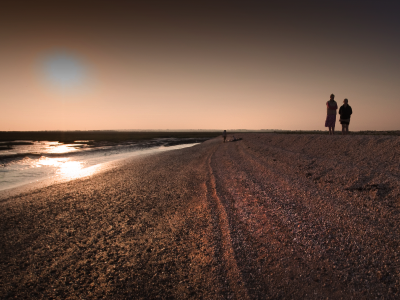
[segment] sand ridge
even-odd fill
[[[0,292],[6,298],[44,298],[77,299],[82,298],[159,299],[271,299],[304,298],[308,299],[397,298],[399,293],[399,250],[400,138],[395,136],[341,136],[259,133],[234,134],[242,141],[223,143],[220,137],[190,148],[134,159],[122,167],[92,177],[55,185],[10,198],[0,203]]]

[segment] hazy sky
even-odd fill
[[[284,129],[325,130],[326,102],[332,92],[340,105],[346,97],[354,110],[349,130],[400,130],[400,1],[330,1],[236,1],[187,3],[192,1],[145,1],[141,4],[131,4],[138,1],[57,1],[16,1],[2,1],[0,13],[0,130],[80,130],[103,129]]]

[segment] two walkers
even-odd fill
[[[327,115],[325,123],[325,127],[329,127],[329,134],[332,135],[334,134],[335,125],[336,121],[336,116],[338,107],[336,101],[334,100],[335,96],[336,95],[332,94],[330,96],[330,100],[326,103],[327,107]],[[340,122],[342,125],[342,134],[348,134],[348,129],[350,121],[350,117],[352,113],[352,109],[348,104],[348,99],[344,99],[343,104],[340,108],[339,110],[340,118]]]
[[[329,127],[329,134],[332,135],[334,134],[336,120],[337,110],[338,108],[337,103],[334,99],[336,95],[332,94],[330,96],[330,100],[326,103],[327,107],[327,115],[325,123],[325,127]],[[343,105],[340,107],[339,112],[340,118],[340,122],[342,126],[342,134],[344,135],[348,134],[348,131],[352,109],[348,104],[348,100],[347,98],[343,100]],[[226,130],[224,130],[223,135],[224,143],[226,142],[227,134]],[[236,140],[238,139],[234,139],[234,141]]]

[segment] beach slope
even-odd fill
[[[400,291],[400,211],[399,206],[400,184],[400,136],[334,136],[306,134],[245,133],[236,135],[241,141],[224,143],[220,137],[193,147],[129,160],[125,165],[90,177],[54,185],[0,201],[0,293],[4,299],[50,298],[71,299],[104,297],[110,299],[184,299],[189,298],[220,299],[245,299],[398,298]]]

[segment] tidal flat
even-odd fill
[[[69,131],[65,132],[59,131],[54,132],[43,131],[39,132],[0,132],[0,198],[2,198],[1,191],[44,180],[57,177],[78,177],[81,172],[85,173],[89,167],[97,166],[100,171],[101,164],[147,153],[165,151],[176,148],[193,145],[214,137],[220,133],[214,132],[202,132],[198,131],[188,132],[160,132],[156,131],[148,132],[106,131]]]

